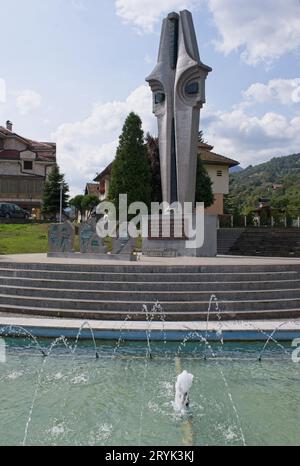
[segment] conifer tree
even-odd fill
[[[109,193],[109,198],[117,207],[120,194],[127,194],[128,198],[128,205],[134,202],[143,202],[149,206],[151,199],[151,179],[150,168],[147,157],[147,148],[144,139],[144,133],[142,129],[142,123],[139,116],[132,112],[130,113],[125,122],[122,133],[119,139],[119,145],[117,151],[115,160],[112,167],[111,179]]]
[[[59,213],[60,209],[60,198],[61,184],[62,182],[62,206],[64,210],[68,205],[68,201],[69,197],[68,193],[69,191],[69,187],[65,180],[64,175],[60,173],[59,166],[55,164],[52,171],[49,176],[45,183],[43,195],[43,206],[42,211],[44,215],[51,216],[55,216]]]
[[[198,155],[197,169],[196,192],[196,202],[204,202],[206,208],[210,207],[214,203],[213,184],[211,179],[204,165],[200,155]]]

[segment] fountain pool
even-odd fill
[[[70,445],[147,446],[256,445],[300,445],[300,394],[299,387],[300,365],[292,362],[292,345],[283,343],[284,349],[271,341],[265,351],[262,362],[257,362],[264,343],[212,343],[213,356],[210,348],[205,348],[205,343],[188,342],[184,345],[170,342],[151,342],[151,360],[147,342],[119,342],[116,350],[116,342],[97,342],[98,360],[95,356],[95,347],[92,341],[80,341],[75,349],[73,341],[61,340],[53,345],[53,341],[39,339],[40,349],[34,341],[27,339],[6,338],[6,363],[0,363],[0,445]],[[190,409],[184,416],[174,412],[173,404],[177,374],[184,369],[195,376],[190,394]],[[43,357],[41,347],[47,354],[52,343],[51,355]]]

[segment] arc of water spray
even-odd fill
[[[210,316],[212,305],[214,303],[216,307],[216,312],[219,312],[219,305],[218,298],[215,296],[217,295],[212,295],[210,299],[209,304],[207,315],[206,327],[205,338],[207,343],[208,338],[208,328],[209,324]],[[205,344],[205,348],[204,359],[207,360],[207,344],[206,342]]]
[[[87,327],[90,331],[92,338],[94,346],[95,351],[95,355],[96,359],[99,359],[100,357],[98,351],[97,345],[96,344],[95,335],[93,330],[89,322],[87,321],[85,321],[80,327],[77,334],[74,346],[73,353],[74,355],[76,351],[78,345],[79,339],[84,328],[85,327]]]
[[[212,356],[216,359],[218,368],[224,383],[225,387],[226,387],[228,396],[236,417],[238,424],[242,441],[244,446],[246,446],[246,442],[242,427],[242,424],[239,416],[238,411],[234,402],[232,395],[230,391],[228,382],[222,369],[211,346],[208,341],[203,335],[198,332],[194,331],[191,331],[187,336],[184,341],[187,341],[192,338],[197,337],[200,341],[204,341],[206,346],[208,346],[211,352]]]
[[[139,437],[139,446],[141,446],[143,428],[144,406],[144,399],[145,395],[146,383],[148,369],[149,359],[152,359],[150,341],[150,337],[149,330],[147,330],[147,349],[144,368],[144,374],[142,388],[143,393],[141,411],[140,416]],[[149,324],[148,315],[148,309],[146,305],[143,306],[145,313],[146,311],[146,316]]]
[[[290,321],[282,323],[272,332],[272,334],[271,335],[267,333],[263,330],[257,327],[253,324],[250,322],[243,322],[243,324],[254,329],[267,337],[267,340],[262,351],[261,350],[260,356],[258,360],[261,362],[263,354],[267,347],[271,340],[272,342],[276,344],[279,348],[283,350],[283,352],[289,356],[291,355],[286,351],[286,350],[283,345],[282,345],[274,338],[274,334],[283,326],[288,324],[292,322]],[[227,327],[229,326],[224,322],[223,325]]]
[[[279,344],[275,338],[274,340],[274,336],[278,330],[282,328],[284,326],[291,323],[290,321],[288,322],[284,322],[277,326],[270,336],[269,337],[264,346],[259,356],[258,361],[260,362],[262,361],[262,357],[267,347],[271,340],[276,343]],[[289,354],[281,344],[280,347],[288,354],[289,356]]]
[[[81,332],[82,332],[83,328],[87,326],[90,330],[92,337],[95,349],[96,358],[99,359],[99,354],[97,350],[97,347],[93,330],[90,325],[89,321],[85,321],[81,326],[78,331],[73,350],[68,344],[65,337],[62,336],[56,339],[51,345],[47,353],[43,352],[44,356],[49,357],[54,348],[61,342],[63,342],[65,346],[74,356],[77,348]],[[26,446],[28,435],[29,428],[32,418],[32,416],[41,381],[47,359],[45,358],[39,372],[38,376],[35,390],[28,418],[25,429],[24,437],[23,442],[23,446]],[[33,339],[37,344],[41,348],[36,338],[20,326],[20,329],[24,331],[33,337]]]
[[[157,309],[158,303],[156,303],[151,310],[150,314],[147,305],[143,305],[144,312],[146,313],[146,318],[148,323],[148,327],[146,331],[147,341],[147,357],[151,359],[153,359],[151,348],[151,342],[150,344],[151,336],[151,326],[154,319],[156,312],[157,314]]]
[[[45,351],[41,346],[38,341],[36,337],[33,335],[26,329],[20,326],[11,326],[0,329],[0,334],[6,333],[4,334],[7,335],[7,331],[11,333],[15,333],[15,330],[17,330],[19,335],[22,334],[24,334],[34,341],[37,347],[44,357],[47,357],[47,353]]]
[[[122,324],[119,330],[120,332],[120,336],[115,347],[114,351],[114,355],[116,355],[117,352],[120,347],[122,340],[123,340],[122,335],[123,330],[125,327],[126,323],[130,320],[131,320],[131,316],[129,315],[128,314],[122,323]]]
[[[45,367],[48,358],[45,358],[42,364],[38,374],[36,385],[32,401],[30,408],[29,415],[26,423],[23,441],[21,445],[26,446],[28,435],[30,425],[32,420],[32,416],[41,382]],[[62,336],[58,338],[50,345],[49,351],[47,355],[49,357],[54,348],[61,342],[65,342],[65,337]]]
[[[150,318],[148,309],[147,305],[143,305],[143,309],[146,314],[146,318],[148,322],[147,337],[147,350],[145,364],[144,369],[143,386],[142,384],[143,395],[141,411],[140,416],[139,439],[139,446],[141,446],[141,441],[143,428],[144,406],[144,399],[146,386],[146,382],[148,370],[149,360],[153,359],[150,340],[151,338],[151,325],[156,313],[162,309],[158,301],[153,307],[150,314],[152,318]]]

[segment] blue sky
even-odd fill
[[[142,116],[145,131],[156,132],[156,121],[151,112],[152,105],[150,91],[144,79],[151,72],[156,60],[162,19],[169,11],[189,8],[193,13],[202,61],[214,69],[207,81],[207,104],[201,114],[201,126],[208,141],[221,153],[239,160],[243,166],[260,163],[273,157],[300,151],[300,0],[188,0],[9,0],[0,0],[1,22],[0,37],[2,48],[0,67],[0,125],[8,119],[13,120],[15,131],[35,139],[56,141],[59,164],[66,175],[73,194],[82,191],[86,183],[112,160],[124,119],[132,109]]]

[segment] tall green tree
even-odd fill
[[[85,196],[83,196],[81,204],[82,211],[88,212],[87,213],[87,217],[89,218],[94,208],[97,207],[100,202],[99,198],[97,196],[87,195]]]
[[[204,135],[202,129],[200,132],[199,130],[198,137],[198,142],[201,143],[206,143],[206,141],[204,139]]]
[[[62,205],[63,209],[67,208],[68,204],[69,194],[68,196],[69,187],[65,180],[65,176],[60,173],[59,166],[55,164],[52,171],[49,176],[45,183],[43,195],[43,206],[42,211],[44,215],[51,216],[55,216],[59,213],[60,209],[60,202],[61,182],[62,184]]]
[[[211,179],[204,165],[200,155],[198,155],[197,168],[196,191],[196,202],[204,202],[206,208],[210,207],[214,203],[213,184]]]
[[[157,137],[153,137],[150,133],[147,133],[146,138],[147,151],[148,157],[148,161],[150,166],[151,174],[151,202],[162,202],[162,194],[161,173],[160,162],[159,145],[159,141]]]
[[[70,200],[69,204],[75,208],[76,212],[76,217],[77,219],[79,212],[80,214],[82,219],[83,210],[82,206],[82,202],[84,197],[84,195],[78,195],[76,196]]]
[[[127,194],[128,198],[128,204],[138,201],[143,202],[149,205],[151,200],[151,174],[147,156],[147,148],[144,139],[144,133],[142,129],[142,123],[139,116],[132,112],[130,113],[125,122],[122,133],[119,139],[119,145],[116,153],[116,157],[112,167],[112,172],[109,193],[109,198],[117,207],[120,194]]]

